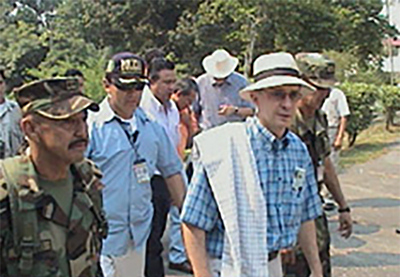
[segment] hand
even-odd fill
[[[236,107],[231,105],[220,105],[220,108],[218,112],[218,115],[228,116],[234,114],[236,109]]]
[[[342,147],[342,139],[336,138],[332,146],[334,149],[335,150],[340,150]]]
[[[284,249],[280,250],[282,264],[294,265],[296,261],[295,251],[292,247],[291,249]]]
[[[351,235],[352,231],[352,225],[353,225],[351,216],[349,212],[342,212],[344,213],[339,213],[339,226],[338,231],[340,232],[342,237],[347,238]]]

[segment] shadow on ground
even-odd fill
[[[393,266],[398,266],[400,263],[400,254],[386,253],[376,253],[378,252],[371,253],[367,253],[354,251],[348,253],[344,255],[339,255],[331,257],[332,264],[333,266],[348,267],[372,267]]]
[[[366,224],[353,223],[353,232],[349,239],[345,239],[341,237],[337,230],[339,226],[338,220],[330,220],[329,225],[330,232],[331,238],[331,246],[337,249],[355,248],[359,248],[366,245],[366,241],[356,236],[359,235],[370,235],[374,233],[379,232],[381,228],[379,225],[371,224],[366,225]]]

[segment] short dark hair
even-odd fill
[[[74,68],[70,68],[72,69],[68,69],[65,73],[64,76],[67,77],[80,77],[84,79],[84,75],[83,74],[80,70]]]
[[[5,74],[5,70],[4,69],[0,69],[0,75],[3,79],[4,81],[6,79]]]
[[[171,61],[168,60],[164,58],[155,58],[150,62],[148,72],[149,80],[152,81],[157,81],[159,78],[159,72],[162,70],[174,70],[175,68],[175,64]]]
[[[156,58],[163,58],[165,57],[165,53],[162,49],[158,48],[151,48],[146,51],[144,57],[147,64],[149,64]]]
[[[199,89],[198,85],[194,79],[190,77],[185,77],[187,78],[183,78],[176,83],[174,92],[176,93],[179,92],[183,95],[186,96],[190,94],[193,90],[196,93],[200,92],[199,91]]]

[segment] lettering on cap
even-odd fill
[[[121,68],[120,66],[121,73],[132,72],[139,72],[139,74],[142,70],[141,63],[136,59],[123,59],[119,62],[121,62]]]

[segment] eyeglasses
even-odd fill
[[[299,100],[301,97],[301,95],[300,90],[298,90],[292,91],[288,93],[280,90],[275,90],[267,93],[273,98],[278,101],[284,101],[288,95],[290,99],[290,100],[294,102]]]

